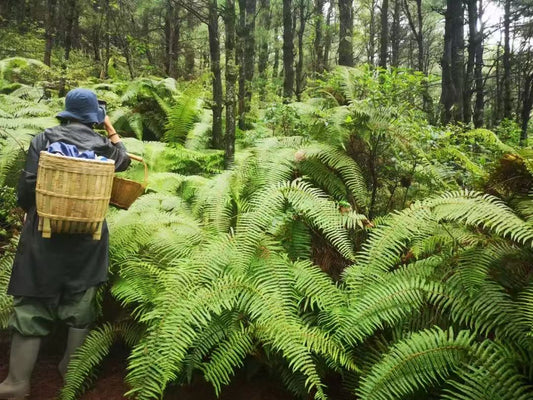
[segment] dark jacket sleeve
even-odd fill
[[[20,176],[17,189],[17,200],[19,205],[27,212],[33,207],[35,206],[35,191],[37,176],[37,172],[40,152],[45,146],[45,139],[43,134],[40,134],[33,139],[30,145],[26,159],[25,167]]]
[[[103,138],[104,142],[100,148],[96,149],[97,154],[104,156],[115,161],[115,172],[123,171],[127,169],[131,162],[124,145],[121,141],[115,144],[111,143],[107,138]]]

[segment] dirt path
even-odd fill
[[[237,376],[229,387],[225,389],[218,400],[294,400],[278,383],[263,376],[247,379],[243,376]],[[111,355],[104,363],[99,377],[92,388],[85,393],[79,400],[117,400],[126,399],[123,395],[128,389],[123,381],[126,363],[124,355]],[[55,400],[62,385],[62,380],[57,370],[57,366],[61,356],[45,348],[41,352],[32,377],[32,391],[29,400]],[[167,390],[164,400],[217,400],[212,387],[204,382],[198,382],[194,384]],[[1,343],[0,348],[0,381],[7,375],[8,347],[6,343]]]

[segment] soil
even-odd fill
[[[61,355],[57,348],[57,344],[45,341],[42,348],[32,376],[32,383],[30,400],[55,400],[63,384],[57,368]],[[238,373],[230,385],[225,387],[218,400],[295,400],[279,383],[268,377],[258,374],[254,377],[250,378]],[[125,375],[126,363],[126,355],[124,351],[114,351],[105,360],[98,378],[92,387],[82,396],[79,400],[114,400],[127,399],[123,395],[128,389],[123,379]],[[172,387],[167,390],[164,400],[217,400],[212,386],[200,379],[192,384],[179,387]],[[0,341],[0,380],[4,379],[8,371],[8,362],[9,344],[5,339]]]

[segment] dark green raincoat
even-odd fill
[[[18,203],[27,213],[14,262],[8,290],[9,295],[49,298],[65,293],[78,293],[107,280],[108,260],[108,229],[106,224],[103,225],[101,240],[93,240],[92,235],[78,234],[52,234],[52,238],[44,239],[38,229],[38,219],[35,203],[35,188],[40,151],[45,150],[52,143],[60,141],[77,146],[79,151],[92,150],[98,155],[115,160],[115,171],[125,170],[130,165],[130,160],[122,143],[113,144],[106,138],[98,134],[87,126],[79,123],[70,123],[45,130],[32,140],[28,153],[25,167],[19,180],[18,193]]]

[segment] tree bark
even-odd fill
[[[400,50],[400,30],[401,8],[401,0],[395,0],[394,5],[393,20],[391,32],[391,66],[396,68],[399,66]]]
[[[264,100],[266,96],[267,75],[266,74],[269,56],[269,34],[272,14],[270,8],[270,0],[261,0],[260,7],[261,11],[260,18],[260,25],[262,29],[262,33],[260,36],[258,59],[258,71],[261,83],[259,91],[261,100]]]
[[[338,50],[339,54],[339,65],[350,66],[354,66],[353,39],[353,0],[339,0],[339,18],[340,22],[339,33],[339,46]]]
[[[502,84],[503,90],[503,118],[511,119],[512,110],[511,85],[511,67],[510,34],[511,12],[511,0],[505,0],[504,7],[504,42],[503,65],[503,80]]]
[[[222,125],[223,94],[220,61],[221,56],[220,51],[219,29],[218,18],[217,0],[209,0],[208,7],[208,24],[209,44],[211,67],[212,80],[213,98],[213,102],[211,106],[212,112],[212,147],[216,149],[224,149]]]
[[[236,63],[238,70],[238,89],[237,93],[238,117],[238,123],[239,129],[244,130],[245,126],[245,68],[244,64],[245,52],[246,28],[246,0],[238,0],[239,8],[239,16],[236,28],[236,35],[237,39],[236,50]]]
[[[176,78],[178,74],[176,66],[179,48],[179,26],[178,9],[173,0],[167,0],[164,32],[165,30],[165,72],[169,77]]]
[[[279,46],[275,43],[274,56],[274,60],[272,74],[272,78],[274,79],[278,78],[279,74],[279,68],[280,50]],[[277,41],[279,31],[277,25],[274,31],[274,36]]]
[[[313,45],[314,49],[314,55],[313,72],[316,74],[320,74],[324,71],[323,56],[324,52],[323,47],[323,28],[324,18],[323,14],[324,8],[324,0],[315,0],[314,9],[315,36]]]
[[[387,67],[388,54],[389,34],[389,23],[388,19],[389,7],[389,0],[383,0],[381,8],[381,27],[380,48],[379,67],[386,69]]]
[[[195,49],[191,40],[187,40],[183,47],[184,56],[185,62],[185,79],[193,79],[195,72]],[[189,35],[194,31],[195,27],[196,19],[193,14],[189,12],[187,16],[187,26]]]
[[[477,5],[477,0],[467,0],[465,1],[468,12],[468,24],[469,28],[468,47],[468,53],[465,78],[464,90],[463,109],[464,115],[463,121],[468,125],[472,119],[472,107],[473,83],[473,78],[475,63],[475,55],[476,41],[478,40],[477,33],[478,14]]]
[[[296,67],[296,93],[297,101],[301,101],[301,94],[302,94],[305,82],[305,79],[303,71],[304,55],[303,44],[306,22],[306,8],[304,0],[299,0],[299,23],[300,23],[297,35],[298,37],[298,59]]]
[[[239,50],[240,54],[239,59],[239,127],[242,131],[246,129],[246,115],[250,109],[252,94],[252,82],[254,73],[255,55],[255,24],[256,0],[239,0],[239,11],[240,15],[239,28]]]
[[[482,22],[477,33],[474,52],[475,54],[474,83],[476,98],[474,107],[473,122],[475,127],[480,129],[484,124],[484,91],[483,68],[484,64],[483,57],[484,45],[483,47],[484,30],[484,26]],[[482,20],[482,15],[483,5],[482,0],[479,0],[478,15],[479,13],[479,20]]]
[[[442,71],[442,82],[441,103],[443,107],[441,117],[443,124],[447,124],[451,122],[455,123],[463,121],[463,101],[464,79],[464,18],[463,13],[462,0],[447,0],[447,7],[445,19],[445,31],[443,56],[441,61]]]
[[[79,17],[79,14],[76,0],[68,0],[67,4],[66,15],[65,45],[65,60],[69,60],[70,54],[71,49],[74,41],[73,39],[75,26],[77,25],[77,21]]]
[[[44,59],[43,61],[46,66],[51,66],[51,57],[53,45],[55,29],[55,16],[56,0],[46,0],[45,21],[45,46]]]
[[[367,61],[369,65],[374,65],[375,47],[375,41],[374,43],[376,33],[375,30],[375,16],[376,0],[372,0],[370,7],[370,17],[369,36],[367,52]]]
[[[325,70],[329,70],[329,59],[332,42],[332,25],[331,23],[333,6],[332,2],[329,2],[328,7],[328,11],[326,19],[326,33],[324,39],[324,54],[323,65]]]
[[[235,149],[235,100],[236,98],[235,89],[237,78],[237,68],[235,64],[235,0],[226,0],[225,19],[225,24],[226,36],[225,41],[226,63],[226,119],[225,142],[225,151],[224,160],[225,168],[229,168],[233,164]]]
[[[293,44],[294,37],[292,17],[292,0],[283,0],[283,62],[284,74],[283,97],[288,102],[292,97],[294,93],[294,42]]]
[[[533,73],[527,76],[524,87],[523,104],[521,115],[522,119],[521,128],[520,142],[520,146],[526,146],[528,139],[528,126],[533,105]]]

